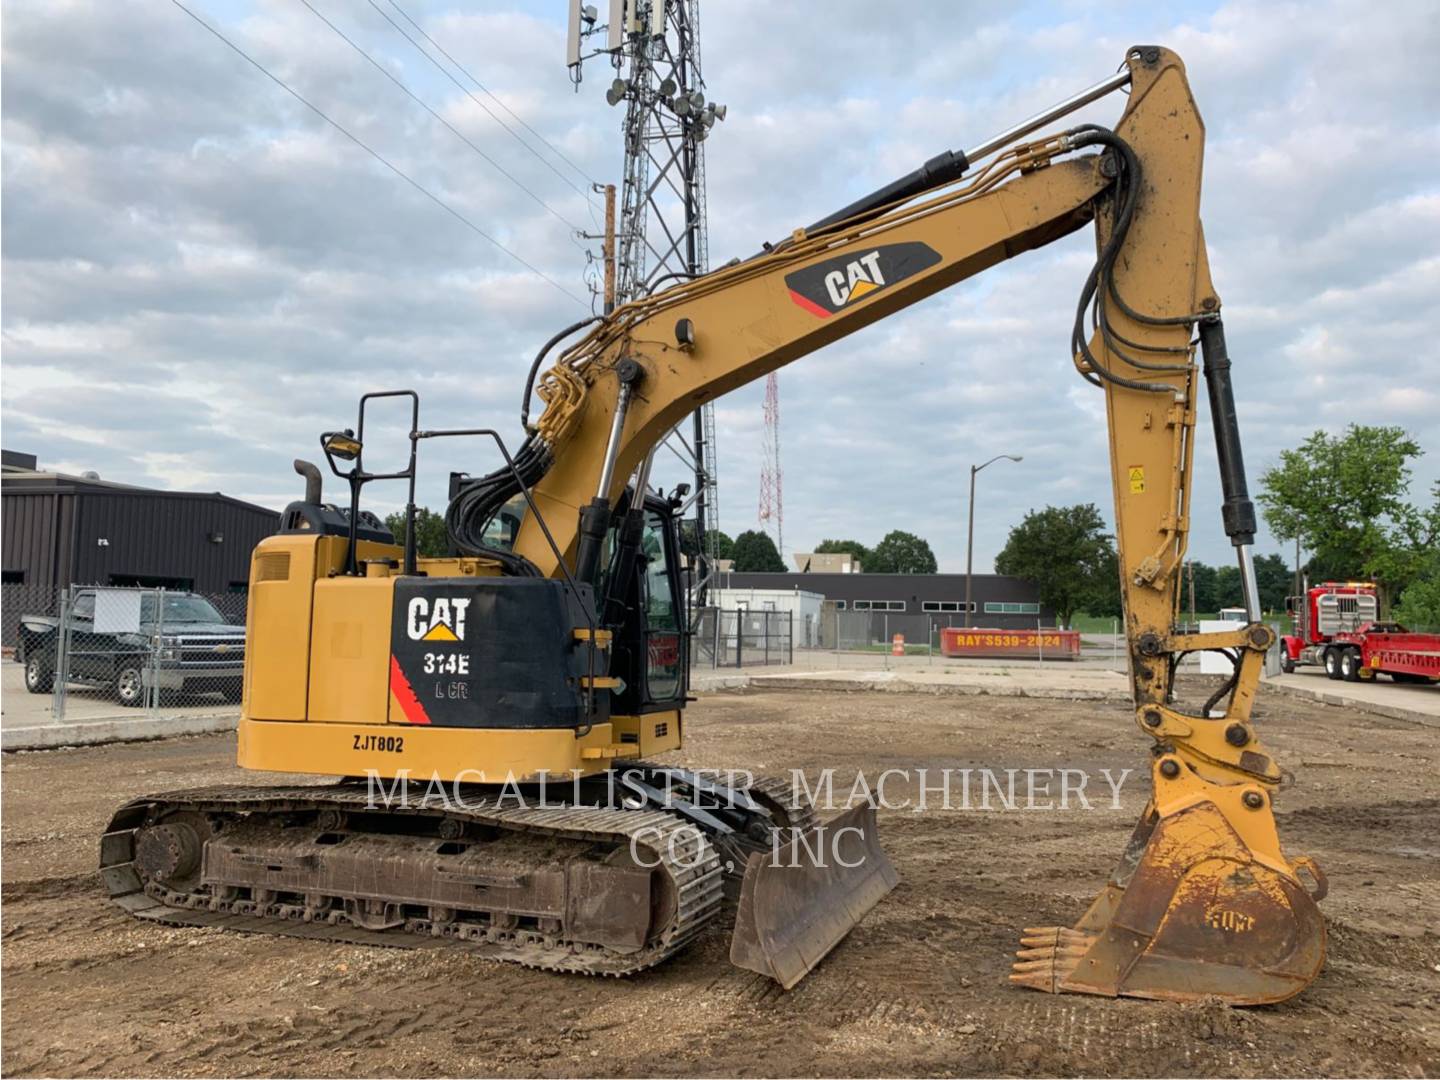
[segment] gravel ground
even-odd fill
[[[624,980],[560,976],[485,962],[463,954],[370,948],[140,924],[107,903],[95,870],[98,835],[116,805],[141,793],[258,778],[233,768],[234,737],[208,736],[78,750],[3,755],[3,1072],[7,1075],[996,1075],[1440,1075],[1440,790],[1435,729],[1262,694],[1256,716],[1268,744],[1296,781],[1279,796],[1280,829],[1289,850],[1315,855],[1330,874],[1328,963],[1318,982],[1290,1003],[1246,1010],[1041,994],[1012,988],[1005,979],[1021,926],[1071,922],[1105,878],[1146,798],[1147,778],[1132,773],[1114,810],[1102,784],[1091,812],[1028,810],[881,811],[881,831],[902,883],[796,991],[728,966],[727,933],[718,926],[661,968]],[[835,767],[839,796],[857,771],[927,767],[1143,769],[1146,749],[1125,707],[1106,703],[822,692],[709,695],[688,713],[689,743],[676,762],[780,773]],[[896,773],[886,791],[891,800],[917,791]]]

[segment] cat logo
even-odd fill
[[[886,283],[879,262],[879,251],[875,250],[847,264],[843,272],[838,269],[827,272],[824,279],[825,286],[833,304],[838,308],[875,290]]]
[[[439,597],[432,601],[424,596],[416,596],[410,599],[408,606],[407,634],[414,641],[451,642],[463,641],[465,637],[466,613],[472,598],[453,598]]]
[[[827,318],[854,303],[874,294],[940,262],[940,255],[923,242],[908,242],[881,246],[857,255],[838,256],[796,271],[784,278],[791,297],[796,304],[820,318]]]

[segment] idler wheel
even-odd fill
[[[157,881],[177,891],[189,891],[199,884],[204,844],[211,831],[200,815],[187,813],[170,816],[157,824],[143,827],[136,839],[135,860],[138,868],[147,879]]]

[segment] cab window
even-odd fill
[[[486,546],[507,551],[513,550],[519,530],[528,510],[528,504],[523,493],[515,496],[502,505],[498,512],[486,524],[482,535]]]
[[[669,551],[666,541],[666,519],[657,513],[647,512],[641,547],[642,571],[640,575],[641,603],[645,616],[646,669],[648,696],[652,702],[674,700],[682,691],[681,673],[682,658],[680,616],[670,571]]]

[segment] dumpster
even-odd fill
[[[1052,629],[998,629],[963,627],[947,627],[940,630],[940,652],[947,657],[1004,657],[1077,660],[1080,655],[1080,631]]]

